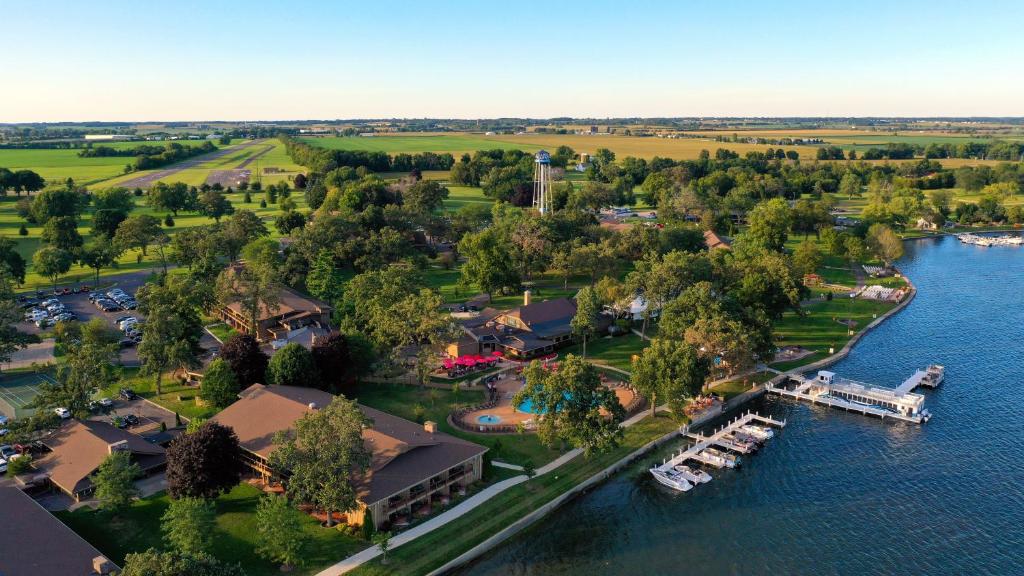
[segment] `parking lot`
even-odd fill
[[[117,310],[105,312],[96,307],[89,299],[89,291],[62,295],[45,294],[41,299],[35,294],[27,295],[36,300],[44,300],[50,298],[54,298],[64,305],[67,311],[75,315],[79,322],[87,322],[94,317],[103,318],[116,330],[115,319],[124,316],[133,316],[141,320],[144,318],[135,310]],[[132,297],[149,276],[149,271],[122,275],[109,279],[103,283],[109,287],[97,291],[105,292],[114,288],[118,288]],[[123,365],[130,366],[137,366],[139,362],[135,345],[122,349],[120,357]],[[50,329],[49,327],[38,327],[32,321],[25,321],[19,325],[19,329],[27,333],[38,334]],[[110,279],[117,280],[110,287]]]

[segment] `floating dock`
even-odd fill
[[[882,387],[837,377],[833,372],[819,371],[817,378],[809,379],[799,375],[791,376],[791,380],[796,381],[796,386],[792,389],[767,383],[765,391],[817,404],[820,404],[884,418],[892,418],[918,424],[930,420],[931,414],[924,407],[925,396],[911,391],[920,386],[935,387],[942,378],[934,378],[931,367],[927,370],[919,370],[895,389]]]
[[[657,468],[666,471],[670,471],[677,465],[683,464],[688,461],[693,461],[721,468],[723,464],[703,454],[704,449],[717,446],[745,453],[738,445],[728,441],[724,437],[737,431],[744,426],[758,423],[780,427],[784,427],[786,422],[772,419],[752,412],[749,412],[734,419],[708,436],[690,433],[686,427],[680,430],[681,435],[696,440],[695,444],[667,459]]]

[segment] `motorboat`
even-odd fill
[[[749,424],[740,427],[741,431],[763,440],[762,441],[770,439],[774,437],[774,432],[770,428]]]
[[[677,473],[688,481],[695,485],[710,482],[712,479],[711,475],[702,470],[691,468],[685,465],[677,465],[673,467]]]
[[[759,448],[759,444],[746,438],[741,438],[734,433],[723,436],[723,439],[735,445],[740,452],[746,453],[755,451]]]
[[[706,448],[703,452],[704,454],[712,457],[721,459],[726,467],[731,468],[737,468],[740,464],[740,457],[714,448]]]
[[[929,365],[925,371],[925,376],[921,378],[921,383],[930,387],[936,387],[944,381],[944,366],[935,364],[936,365]]]
[[[659,467],[650,468],[650,472],[657,482],[665,486],[678,491],[686,492],[692,489],[693,485],[684,477],[682,473],[673,469],[665,470]]]
[[[733,437],[740,440],[744,440],[752,443],[756,446],[763,444],[764,440],[753,435],[747,433],[740,430],[737,430],[732,433]]]

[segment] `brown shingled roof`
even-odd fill
[[[359,480],[361,499],[367,503],[375,502],[431,477],[486,451],[485,447],[440,432],[430,433],[421,425],[363,405],[358,406],[372,422],[371,427],[364,430],[363,438],[372,455],[370,467],[365,477]],[[323,391],[301,387],[254,384],[242,392],[239,400],[216,415],[212,420],[233,428],[243,448],[267,459],[275,448],[273,437],[277,432],[290,429],[295,421],[311,411],[310,402],[319,407],[328,405],[335,396]]]
[[[117,428],[105,422],[75,420],[42,441],[52,451],[34,462],[34,466],[42,472],[46,473],[51,481],[65,491],[73,494],[83,491],[91,486],[90,476],[109,455],[111,445],[124,440],[127,444],[127,448],[136,457],[152,457],[145,460],[143,467],[148,468],[162,464],[165,460],[165,451],[163,447],[148,442],[138,435]]]
[[[12,576],[85,576],[94,575],[92,562],[94,558],[102,556],[100,552],[16,487],[0,487],[0,505],[5,521],[0,522],[0,574]]]

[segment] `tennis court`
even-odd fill
[[[11,374],[7,373],[0,378],[0,412],[11,418],[19,418],[31,415],[35,410],[25,408],[37,395],[40,383],[49,382],[54,383],[55,381],[50,375],[43,373]]]

